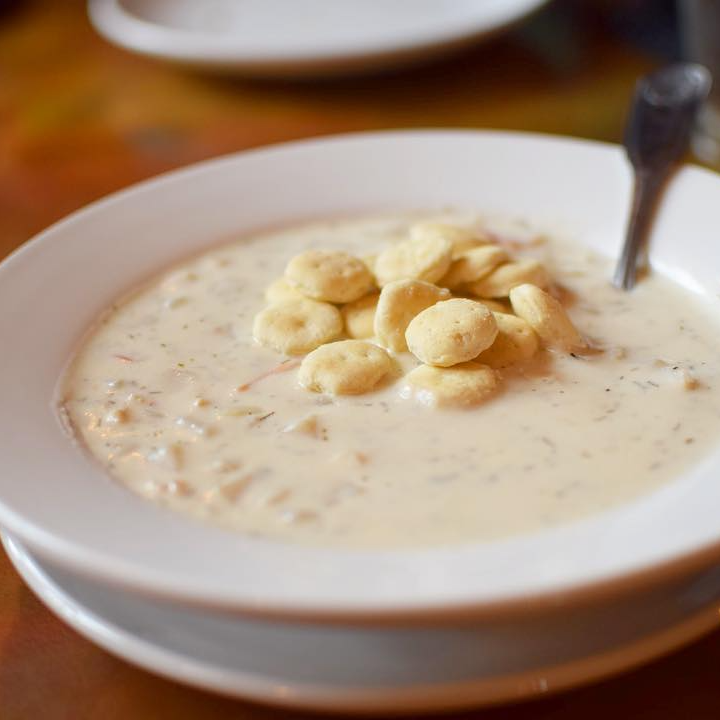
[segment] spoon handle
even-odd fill
[[[640,171],[635,174],[632,203],[630,213],[630,218],[621,255],[618,261],[613,278],[613,285],[626,291],[632,289],[635,283],[637,270],[637,258],[647,231],[665,178],[665,174],[661,175],[653,171]]]
[[[644,77],[638,81],[632,101],[624,139],[625,148],[635,175],[632,207],[624,247],[613,278],[613,285],[624,290],[630,290],[635,284],[637,256],[643,246],[660,193],[666,180],[686,150],[693,122],[700,106],[707,96],[712,79],[706,68],[692,63],[676,63]]]

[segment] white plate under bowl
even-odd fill
[[[69,440],[58,421],[53,400],[57,383],[82,334],[106,306],[136,283],[174,261],[230,237],[264,227],[333,215],[453,205],[563,226],[565,234],[604,253],[616,253],[621,242],[629,200],[630,178],[626,160],[618,147],[575,140],[500,132],[429,131],[362,134],[287,144],[210,161],[133,187],[92,205],[47,230],[0,265],[0,459],[0,524],[37,554],[93,579],[182,602],[229,608],[267,616],[372,622],[391,618],[416,621],[459,614],[485,616],[630,591],[701,569],[720,558],[720,453],[715,452],[669,484],[635,502],[577,523],[503,541],[419,550],[374,552],[298,546],[227,533],[158,507],[116,484]],[[680,171],[670,186],[653,233],[652,260],[694,288],[707,290],[707,303],[718,303],[720,177],[690,166]]]
[[[110,41],[138,53],[190,65],[236,72],[246,75],[294,77],[365,71],[406,64],[454,49],[497,31],[543,5],[546,0],[367,0],[177,0],[89,0],[89,15],[96,29]]]
[[[679,646],[718,626],[717,604],[720,599],[720,573],[717,568],[674,588],[637,594],[630,601],[571,612],[561,608],[538,621],[519,620],[474,622],[457,626],[368,627],[272,623],[164,604],[85,580],[38,560],[9,535],[2,538],[10,559],[34,592],[65,622],[108,651],[143,668],[188,684],[233,696],[280,705],[328,711],[418,713],[478,706],[541,696],[619,672]]]

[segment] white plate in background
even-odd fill
[[[201,0],[89,0],[88,8],[91,21],[99,32],[110,41],[137,53],[191,65],[261,76],[312,76],[364,71],[405,64],[457,48],[503,28],[543,5],[548,0]]]

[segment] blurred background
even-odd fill
[[[259,80],[199,71],[137,55],[107,42],[91,27],[83,0],[0,0],[0,257],[56,219],[98,197],[158,173],[215,155],[281,141],[331,133],[405,127],[503,128],[562,134],[614,142],[621,139],[627,103],[637,76],[679,55],[676,9],[672,0],[554,0],[492,37],[482,37],[461,50],[410,67],[368,75],[296,81],[279,78]]]

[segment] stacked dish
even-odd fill
[[[185,65],[252,76],[307,77],[363,72],[408,65],[458,49],[497,33],[544,5],[547,0],[465,0],[455,3],[438,3],[431,0],[386,0],[382,3],[368,3],[361,0],[345,0],[341,3],[328,3],[323,0],[208,0],[200,5],[190,0],[176,0],[170,3],[160,0],[88,0],[89,18],[98,31],[110,41],[133,52]]]
[[[0,413],[0,520],[11,559],[34,591],[62,618],[105,648],[148,669],[206,688],[280,704],[339,710],[431,710],[515,699],[553,691],[624,669],[686,642],[715,626],[720,588],[720,539],[714,514],[720,494],[716,479],[720,457],[711,423],[701,446],[671,477],[609,508],[598,487],[597,511],[497,538],[428,544],[417,538],[412,542],[374,546],[317,538],[295,542],[257,532],[240,532],[173,512],[129,491],[86,454],[60,420],[57,389],[68,364],[97,318],[121,296],[175,263],[228,240],[270,228],[325,218],[460,208],[526,221],[602,255],[614,256],[622,240],[630,188],[630,174],[619,148],[574,140],[492,132],[403,132],[348,136],[286,145],[216,160],[142,184],[93,205],[54,226],[7,259],[0,268],[0,306],[19,309],[1,315],[3,407]],[[720,203],[720,180],[708,171],[685,167],[673,181],[654,228],[652,254],[655,271],[684,286],[682,298],[711,318],[719,312],[713,268],[719,254],[712,241]],[[697,395],[668,426],[692,421],[693,407],[711,403],[714,369],[708,365]],[[484,406],[460,411],[482,430]],[[437,421],[439,409],[417,407],[426,425]],[[251,455],[246,435],[238,434],[238,449]],[[620,455],[636,452],[632,432]],[[528,481],[542,481],[541,468]],[[401,477],[403,457],[393,470]],[[599,434],[587,439],[599,447]]]

